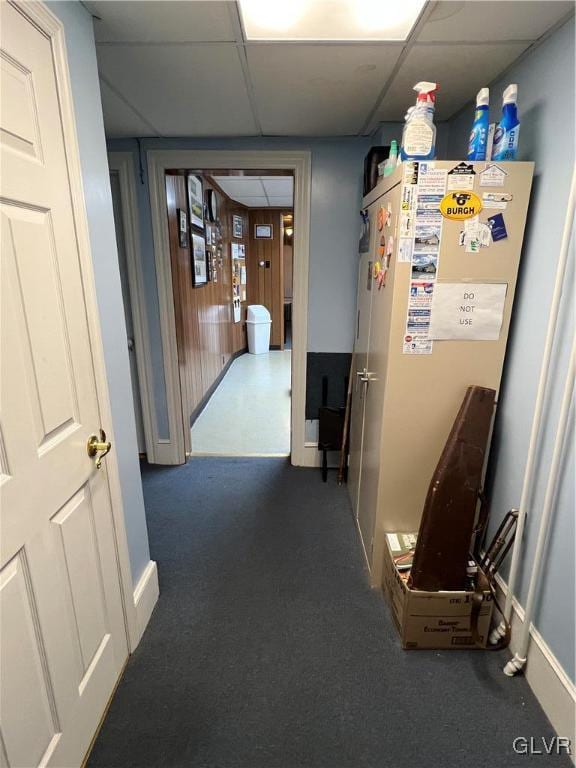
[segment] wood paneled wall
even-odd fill
[[[282,223],[280,210],[258,209],[250,209],[249,213],[250,229],[250,235],[248,251],[248,304],[262,304],[270,311],[272,319],[271,336],[270,342],[273,347],[284,348],[284,297],[283,284],[284,280],[281,253]],[[273,225],[273,239],[255,239],[255,225]]]
[[[231,253],[230,244],[232,232],[232,212],[243,216],[245,235],[243,240],[234,240],[247,244],[248,210],[229,200],[218,189],[218,215],[222,232],[221,255],[216,264],[216,280],[197,287],[193,287],[191,247],[180,248],[178,236],[177,208],[188,210],[186,174],[182,172],[166,173],[166,191],[178,353],[184,424],[188,424],[191,417],[230,360],[232,355],[246,348],[245,322],[234,324],[232,313]],[[211,187],[210,180],[204,179],[204,191]]]

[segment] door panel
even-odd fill
[[[362,449],[364,422],[365,383],[358,374],[366,370],[370,323],[370,315],[373,283],[372,274],[373,255],[371,249],[366,253],[361,255],[358,273],[356,332],[354,348],[354,361],[350,426],[350,443],[348,481],[348,487],[354,515],[357,516],[358,495],[361,482],[362,462]],[[370,221],[371,233],[373,233],[375,221]]]
[[[388,275],[387,284],[380,289],[374,284],[372,294],[366,360],[366,366],[369,378],[365,391],[363,440],[362,438],[362,467],[360,487],[358,493],[357,520],[370,568],[372,565],[374,531],[378,501],[378,490],[381,467],[381,453],[383,406],[386,381],[388,342],[393,296],[393,288],[395,265],[392,261]],[[375,234],[372,243],[373,260],[382,260],[378,253],[381,235],[388,239],[394,231],[392,227],[385,226],[382,232],[377,231],[376,220],[378,210],[390,202],[395,210],[395,199],[398,193],[395,188],[372,204],[370,208],[371,221]]]
[[[126,638],[111,507],[105,465],[99,472],[85,450],[87,439],[101,427],[81,267],[51,41],[20,9],[4,2],[0,5],[1,22],[2,100],[0,116],[0,150],[1,154],[0,207],[2,241],[1,274],[0,489],[1,493],[0,594],[2,617],[0,624],[0,746],[6,766],[73,766],[81,763],[127,655]]]

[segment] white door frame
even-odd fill
[[[150,355],[150,340],[147,316],[145,310],[145,287],[141,258],[137,197],[136,190],[136,179],[133,154],[129,152],[120,152],[110,151],[108,155],[109,170],[118,174],[122,210],[121,211],[125,243],[128,282],[132,315],[135,349],[146,451],[149,463],[157,463],[158,432],[153,407],[153,384],[152,363]]]
[[[307,151],[258,151],[182,150],[148,150],[147,157],[150,201],[160,313],[161,334],[163,347],[170,441],[163,444],[166,451],[166,463],[178,464],[185,461],[184,434],[178,366],[168,227],[166,211],[165,171],[176,168],[189,169],[288,170],[294,173],[294,219],[295,223],[293,257],[293,322],[291,437],[291,461],[293,465],[306,466],[314,464],[316,457],[305,441],[306,358],[307,348],[308,284],[311,179],[311,153]]]
[[[102,422],[114,446],[113,422],[107,380],[93,268],[92,257],[76,127],[76,124],[63,23],[41,2],[15,0],[14,4],[50,39],[51,43],[61,114],[61,119],[72,200],[71,205],[77,235],[79,256],[94,370],[97,395]],[[116,552],[127,639],[130,652],[137,646],[143,631],[142,618],[138,616],[130,564],[118,464],[113,450],[101,468],[106,474],[112,509]]]

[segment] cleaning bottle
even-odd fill
[[[487,143],[489,124],[489,88],[482,88],[478,93],[476,99],[476,108],[475,117],[469,141],[468,155],[468,159],[478,161],[486,160]]]
[[[503,161],[515,160],[517,152],[520,123],[517,113],[517,98],[518,88],[517,84],[510,84],[503,93],[503,108],[501,120],[495,131],[492,155],[492,160]]]
[[[384,168],[384,177],[388,176],[393,172],[397,165],[398,155],[398,145],[396,140],[392,140],[390,148],[389,156],[385,163]]]
[[[402,139],[401,160],[430,160],[435,158],[436,128],[433,121],[436,95],[438,84],[429,82],[419,82],[413,88],[419,93],[414,110],[405,123]]]

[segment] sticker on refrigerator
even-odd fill
[[[423,195],[427,194],[444,196],[446,188],[447,173],[446,169],[436,169],[432,163],[421,162],[419,165],[418,182],[418,194]]]
[[[474,180],[476,173],[472,164],[461,162],[451,170],[448,173],[448,191],[452,191],[460,189],[469,191],[473,189],[474,185]]]
[[[433,343],[429,337],[429,333],[434,283],[426,281],[412,280],[410,283],[406,324],[405,335],[403,339],[403,354],[422,355],[432,353]]]
[[[495,242],[508,238],[507,230],[502,212],[488,218],[488,226],[490,230],[492,239]]]
[[[426,278],[429,280],[435,280],[436,278],[438,265],[438,254],[434,253],[418,254],[414,253],[412,259],[412,265],[411,274],[413,279]]]
[[[466,253],[476,253],[480,252],[481,248],[490,246],[491,240],[491,234],[489,225],[479,221],[478,217],[474,217],[473,219],[469,219],[464,222],[464,230],[460,232],[459,245],[465,247]]]
[[[513,195],[509,193],[499,192],[484,192],[482,195],[483,208],[488,209],[493,209],[506,210],[508,202],[512,202]]]
[[[415,185],[418,183],[419,169],[419,165],[417,161],[409,161],[404,163],[403,174],[403,181],[404,185]]]
[[[475,193],[466,191],[459,190],[446,194],[442,200],[440,207],[443,216],[448,219],[455,220],[463,220],[471,218],[477,215],[482,209],[482,201]]]
[[[398,258],[398,262],[403,262],[407,263],[411,262],[413,251],[413,238],[400,238],[399,241]]]
[[[429,253],[438,253],[441,237],[441,224],[420,224],[419,221],[415,229],[414,246],[414,254]]]
[[[507,174],[499,165],[490,163],[486,166],[484,170],[480,172],[480,186],[504,186]]]

